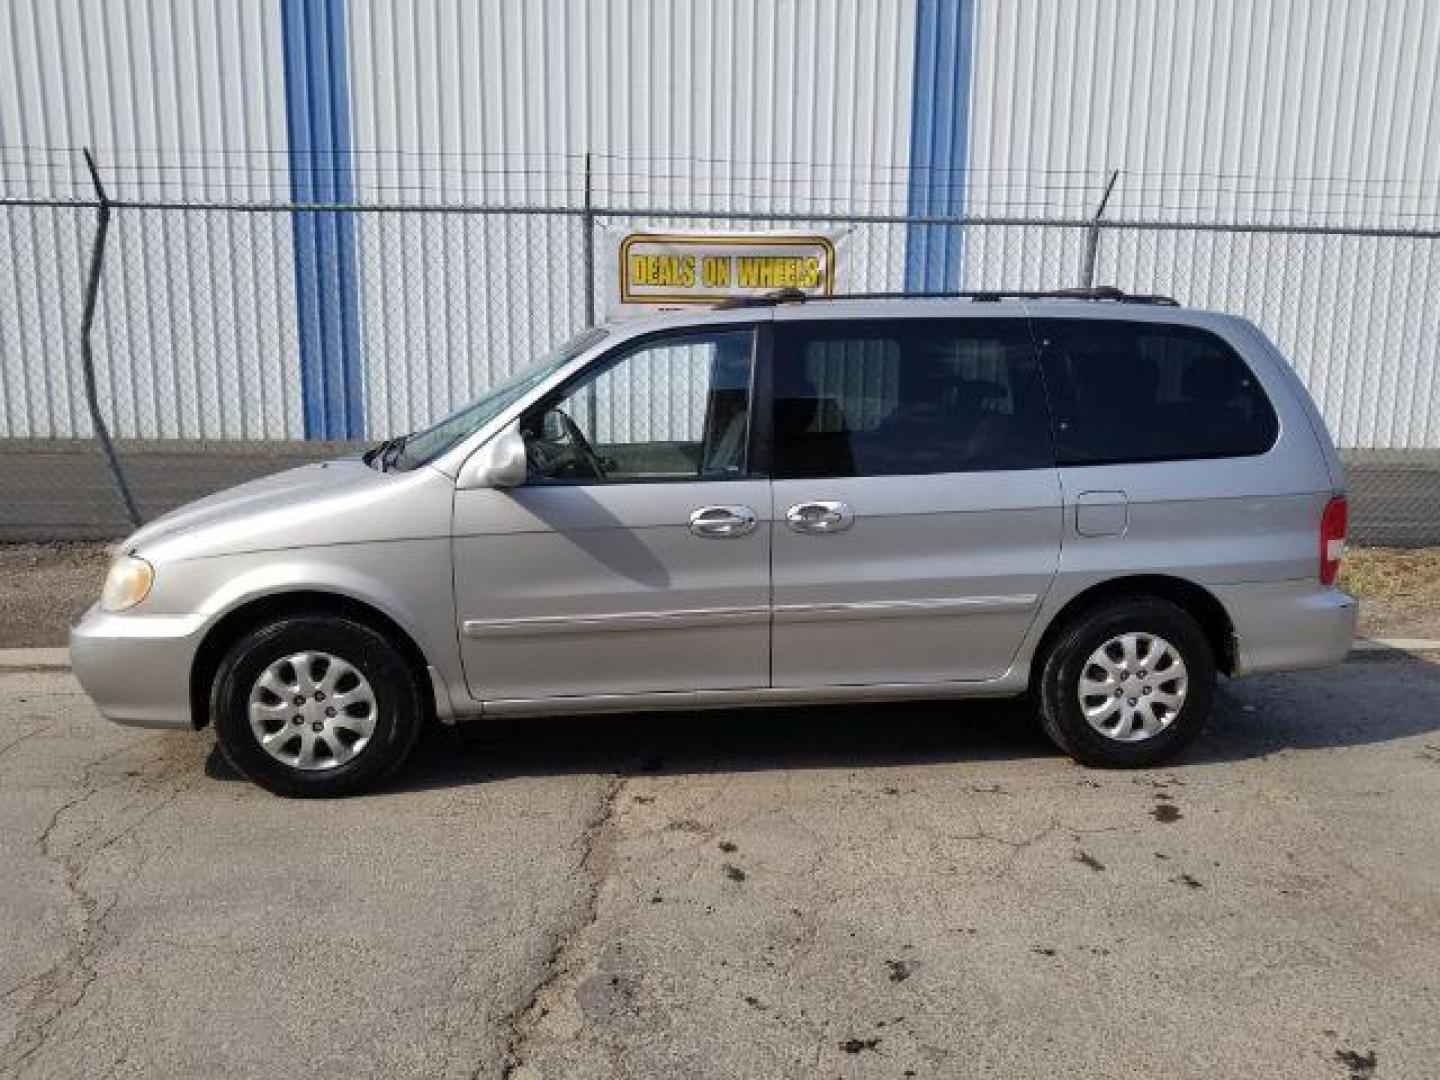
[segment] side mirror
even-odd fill
[[[508,488],[523,485],[528,477],[528,462],[525,442],[517,422],[508,427],[486,443],[469,458],[459,473],[456,486],[463,489],[486,488]]]

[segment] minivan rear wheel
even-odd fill
[[[1114,601],[1085,613],[1063,629],[1044,658],[1038,681],[1038,706],[1043,728],[1056,745],[1082,764],[1095,767],[1130,768],[1153,765],[1170,758],[1199,734],[1211,708],[1216,672],[1214,653],[1204,630],[1188,612],[1159,598],[1138,597]]]
[[[396,770],[412,750],[422,726],[423,699],[414,673],[403,655],[380,632],[360,622],[339,616],[317,614],[286,617],[250,631],[235,643],[220,664],[212,689],[211,710],[220,750],[235,769],[267,790],[286,796],[328,796],[350,794],[375,786]]]

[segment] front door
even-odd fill
[[[762,687],[769,681],[769,482],[750,474],[751,393],[755,331],[750,325],[658,336],[621,346],[521,420],[529,451],[531,479],[515,489],[459,491],[456,498],[454,552],[457,607],[466,678],[472,694],[484,701]]]
[[[1057,570],[1062,528],[1061,501],[1041,377],[1027,326],[1022,320],[973,317],[850,321],[786,315],[773,322],[773,684],[779,688],[981,680],[999,677],[1009,667]]]

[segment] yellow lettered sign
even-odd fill
[[[834,294],[837,271],[836,237],[824,234],[779,232],[710,233],[688,232],[630,232],[621,236],[617,245],[618,301],[620,307],[712,304],[727,297],[764,294],[787,288],[823,295]]]

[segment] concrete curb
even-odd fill
[[[0,650],[0,672],[21,672],[70,670],[69,650],[65,648],[13,648]]]
[[[1362,652],[1394,651],[1413,652],[1429,652],[1440,651],[1440,640],[1432,639],[1395,638],[1391,639],[1357,639],[1351,651]]]
[[[0,649],[0,671],[71,671],[71,651],[67,649]]]
[[[21,672],[69,671],[70,667],[69,651],[65,648],[12,648],[0,650],[0,673]],[[1357,639],[1351,651],[1359,653],[1392,652],[1425,653],[1440,652],[1440,639],[1395,638],[1391,639]]]

